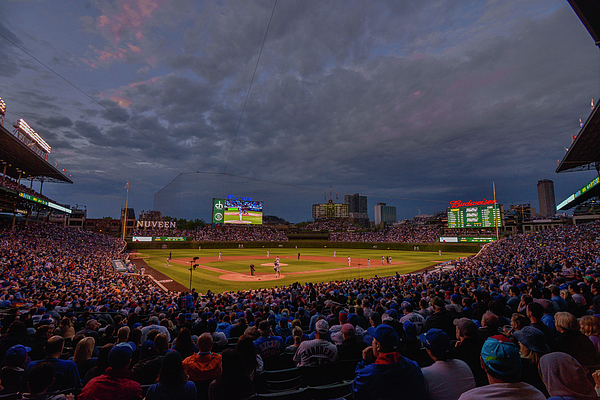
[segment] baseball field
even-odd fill
[[[192,287],[201,293],[233,291],[264,288],[288,285],[297,282],[303,283],[310,282],[314,283],[341,280],[393,275],[397,272],[403,274],[434,267],[444,262],[472,255],[472,253],[444,253],[440,256],[437,252],[355,249],[315,248],[299,249],[265,248],[254,249],[230,249],[140,250],[139,256],[151,267],[159,271],[188,288],[190,287],[190,265],[199,265],[191,270]],[[277,279],[274,269],[275,257],[279,257],[281,272],[281,277]],[[255,268],[254,276],[249,270],[252,263]],[[391,256],[391,266],[387,260]],[[169,253],[171,258],[167,267]],[[199,258],[193,261],[194,256]]]

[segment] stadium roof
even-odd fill
[[[598,112],[598,103],[589,117],[556,170],[557,173],[562,172],[598,169],[600,161],[600,112]],[[596,45],[600,46],[600,1],[596,0],[569,0],[569,2],[575,12],[594,40]]]
[[[600,162],[600,118],[599,103],[595,107],[559,165],[556,170],[557,173],[562,172],[596,169],[596,164]]]
[[[37,180],[60,182],[73,183],[69,178],[33,151],[26,145],[11,134],[4,126],[0,126],[0,163],[0,174],[4,169],[3,162],[7,162],[7,175],[18,180],[20,170],[22,173],[21,178],[33,178]]]
[[[600,2],[597,0],[569,0],[569,2],[575,12],[594,40],[596,45],[600,47]]]

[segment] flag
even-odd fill
[[[572,139],[575,140],[577,136],[576,135],[572,135]]]
[[[129,187],[129,183],[128,181],[125,187],[127,190]]]

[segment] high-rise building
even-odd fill
[[[361,196],[357,193],[352,195],[344,195],[344,203],[348,205],[349,218],[350,222],[363,226],[368,226],[369,224],[368,208],[367,203],[367,196]]]
[[[552,180],[544,179],[538,181],[537,185],[538,193],[538,197],[540,210],[540,214],[544,216],[555,215],[556,213],[556,206],[554,188]]]
[[[391,225],[397,222],[396,217],[396,207],[392,206],[387,206],[386,203],[378,203],[375,207],[375,224],[377,225],[383,222],[387,225]]]

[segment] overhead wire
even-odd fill
[[[226,173],[231,156],[233,149],[239,130],[245,110],[251,89],[252,88],[256,73],[260,60],[264,47],[271,23],[277,3],[277,0],[275,0],[268,24],[264,35],[263,40],[255,66],[249,87],[248,88],[244,103],[242,109],[234,135],[228,157],[225,167],[223,172]]]

